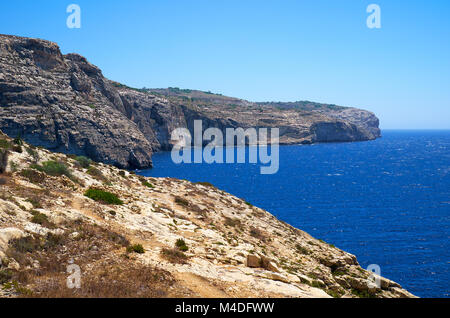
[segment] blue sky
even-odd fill
[[[382,128],[450,129],[450,1],[444,0],[423,1],[415,0],[303,0],[290,1],[216,0],[169,0],[149,1],[139,0],[51,1],[15,0],[1,3],[0,8],[0,33],[42,38],[57,42],[64,53],[77,52],[101,68],[106,77],[134,87],[176,87],[206,90],[256,101],[284,101],[307,100],[359,107],[374,111],[380,119]],[[66,28],[66,6],[76,2],[81,8],[81,29]],[[381,7],[381,29],[368,29],[366,8],[373,2]]]

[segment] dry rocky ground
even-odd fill
[[[2,134],[0,138],[0,256],[0,297],[413,297],[395,282],[381,278],[381,288],[369,287],[367,280],[370,274],[359,266],[355,257],[277,219],[271,214],[208,184],[196,184],[186,181],[167,178],[144,178],[124,170],[98,163],[91,162],[85,158],[54,153],[25,144],[19,139],[14,141]],[[81,267],[81,289],[70,289],[66,287],[67,266],[73,263]]]

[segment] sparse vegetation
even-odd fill
[[[45,181],[45,174],[33,169],[25,169],[21,171],[20,174],[31,182],[31,183],[40,184]]]
[[[188,251],[188,246],[187,246],[185,241],[182,239],[178,239],[175,244],[175,245],[179,250],[184,252],[187,251]]]
[[[179,264],[186,264],[187,260],[187,256],[182,252],[179,250],[175,248],[172,249],[164,248],[161,251],[161,255],[167,260],[172,263]]]
[[[36,150],[31,147],[26,147],[26,150],[28,154],[32,157],[32,161],[33,163],[37,163],[38,162],[40,158],[39,154]]]
[[[74,181],[76,180],[67,166],[62,162],[51,160],[52,161],[47,161],[42,163],[42,165],[34,164],[30,166],[32,168],[45,173],[48,175],[53,176],[63,176],[63,175]]]
[[[189,206],[189,201],[179,196],[176,196],[175,199],[175,203],[176,203],[182,206],[187,207]]]
[[[84,156],[78,156],[74,159],[80,164],[81,167],[86,169],[89,168],[92,162],[90,159]]]
[[[309,249],[308,251],[308,249],[304,247],[299,244],[295,244],[297,245],[295,246],[297,251],[302,254],[307,255],[309,255],[311,253]]]
[[[33,211],[31,212],[33,215],[31,219],[31,222],[49,228],[53,228],[54,226],[54,224],[49,221],[47,215],[44,214],[36,211]]]
[[[96,179],[102,182],[107,183],[108,183],[108,179],[106,178],[102,172],[102,171],[97,168],[93,166],[89,166],[87,172],[88,174],[92,176]]]
[[[257,228],[252,226],[250,229],[250,235],[262,241],[265,241],[265,236],[260,229]]]
[[[141,177],[139,178],[142,184],[143,185],[150,188],[154,188],[154,186],[150,183],[143,177]]]
[[[12,277],[12,272],[10,270],[6,269],[1,269],[0,272],[0,284],[4,284],[10,281]]]
[[[237,218],[233,218],[225,217],[224,225],[225,224],[227,226],[234,227],[239,226],[240,228],[241,224],[241,221]]]
[[[127,252],[130,253],[134,252],[135,253],[142,254],[146,252],[141,244],[135,244],[127,247]]]
[[[26,201],[32,204],[33,208],[37,209],[42,208],[41,203],[40,205],[40,201],[38,197],[34,197],[32,198],[28,198]]]
[[[216,187],[212,184],[208,182],[196,182],[196,184],[202,185],[208,187],[214,188]]]
[[[94,200],[94,201],[98,201],[106,204],[121,205],[125,203],[116,196],[118,195],[113,194],[113,193],[99,189],[94,188],[90,188],[83,194],[87,197]]]

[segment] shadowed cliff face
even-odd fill
[[[125,109],[117,90],[104,79],[100,70],[75,53],[63,56],[56,44],[46,41],[0,35],[0,126],[3,131],[13,137],[20,135],[27,141],[37,146],[42,146],[55,151],[89,156],[92,159],[128,168],[151,167],[151,156],[152,152],[150,143],[134,122],[129,120],[124,114]]]
[[[75,54],[62,55],[57,44],[48,41],[4,35],[0,35],[0,128],[11,137],[20,136],[29,143],[59,152],[88,156],[94,160],[112,164],[122,168],[150,168],[152,152],[171,149],[170,134],[174,128],[186,127],[193,131],[193,120],[202,119],[204,128],[215,127],[223,130],[228,127],[275,127],[280,129],[280,144],[340,141],[358,141],[379,138],[378,120],[373,113],[358,109],[311,103],[306,105],[295,103],[256,103],[215,94],[197,91],[169,89],[136,90],[105,79],[100,69],[90,63],[82,56]]]

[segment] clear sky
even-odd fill
[[[0,33],[42,38],[57,42],[64,53],[77,52],[101,68],[106,77],[134,87],[175,87],[207,90],[254,101],[284,101],[307,100],[359,107],[374,111],[380,119],[382,128],[417,128],[450,129],[450,1],[446,0],[297,0],[293,1],[235,0],[146,0],[69,0],[13,0],[0,3]],[[68,29],[66,8],[71,2],[81,6],[81,29]],[[381,7],[381,29],[368,29],[366,8],[373,2]]]

